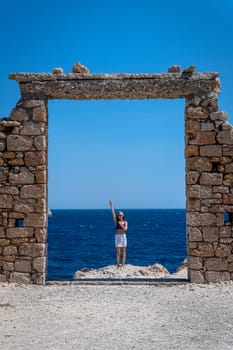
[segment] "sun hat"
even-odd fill
[[[122,211],[118,211],[117,216],[121,215],[124,216],[124,213]]]

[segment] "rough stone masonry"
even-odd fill
[[[85,74],[79,73],[65,74],[61,73],[55,74],[44,73],[38,74],[21,73],[11,74],[9,78],[19,81],[21,97],[9,117],[1,119],[0,124],[0,282],[30,283],[45,284],[47,261],[47,216],[48,128],[48,111],[47,104],[49,99],[66,99],[81,100],[104,99],[165,99],[182,98],[186,99],[185,114],[185,141],[187,218],[186,222],[188,267],[188,274],[191,282],[204,283],[233,280],[233,233],[232,229],[233,195],[233,128],[227,121],[226,113],[218,110],[218,96],[220,85],[217,73],[195,73],[191,70],[180,71],[176,69],[170,69],[166,74]]]

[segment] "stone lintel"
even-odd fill
[[[21,95],[25,99],[67,99],[80,100],[103,99],[124,99],[173,98],[186,98],[187,96],[205,94],[213,91],[218,93],[219,85],[218,73],[195,73],[189,76],[182,73],[140,74],[73,74],[27,73],[16,73],[8,75],[10,80],[17,80],[20,84]]]

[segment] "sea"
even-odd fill
[[[110,265],[116,264],[116,255],[114,243],[115,237],[115,225],[112,218],[111,210],[107,209],[94,209],[92,210],[80,209],[65,210],[51,209],[52,214],[48,219],[48,255],[47,280],[72,280],[74,273],[78,270],[85,268],[99,268]],[[128,222],[127,241],[127,255],[126,264],[130,264],[140,266],[148,266],[157,263],[161,264],[168,269],[170,273],[174,273],[186,257],[186,213],[185,209],[124,209],[125,218]]]

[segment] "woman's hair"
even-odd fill
[[[118,221],[118,218],[121,214],[123,221],[125,220],[124,213],[122,211],[118,211],[117,215],[116,213],[116,218]]]

